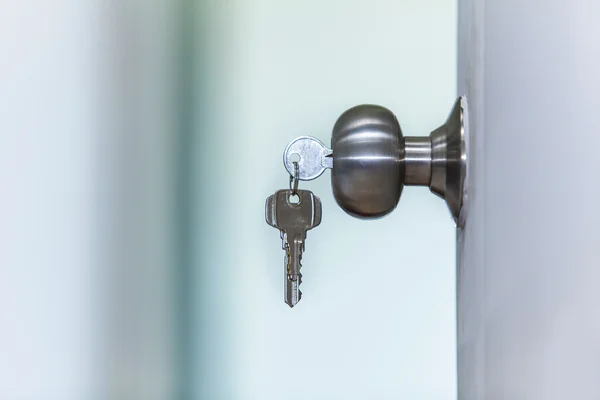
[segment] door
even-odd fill
[[[597,282],[600,277],[598,255],[600,212],[597,205],[599,167],[595,150],[599,144],[600,123],[596,114],[599,109],[600,29],[596,21],[600,6],[592,1],[559,2],[475,1],[459,1],[459,91],[467,93],[470,109],[470,123],[474,139],[470,168],[472,183],[469,195],[469,221],[459,241],[458,312],[458,381],[459,399],[600,399],[600,341],[600,321],[596,310],[600,300]]]

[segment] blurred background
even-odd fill
[[[281,159],[283,149],[292,138],[312,134],[328,144],[335,119],[346,109],[360,103],[382,104],[395,112],[406,135],[426,135],[443,122],[456,96],[456,0],[308,0],[304,1],[248,0],[54,0],[0,1],[0,180],[3,188],[0,206],[0,399],[19,399],[452,399],[456,397],[455,234],[446,205],[423,188],[406,188],[399,209],[378,221],[357,221],[338,208],[330,190],[329,173],[299,187],[312,190],[323,201],[323,224],[308,234],[303,262],[303,300],[293,310],[283,303],[283,253],[278,232],[264,222],[264,198],[289,184]]]

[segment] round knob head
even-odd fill
[[[373,105],[361,105],[352,108],[343,113],[336,122],[332,135],[333,164],[332,175],[332,187],[334,196],[339,206],[352,216],[363,218],[379,218],[394,210],[399,200],[404,182],[404,142],[399,124],[394,114],[384,107]]]

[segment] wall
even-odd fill
[[[293,311],[282,302],[283,255],[278,232],[264,222],[264,198],[289,183],[280,158],[285,144],[297,135],[312,134],[327,142],[335,119],[345,109],[362,101],[383,104],[396,112],[407,135],[425,135],[444,120],[455,97],[455,5],[453,1],[175,1],[164,0],[56,1],[25,0],[0,4],[0,138],[0,181],[4,189],[0,205],[0,323],[0,399],[137,399],[192,398],[204,399],[393,398],[449,399],[455,395],[454,229],[444,203],[423,189],[407,188],[399,209],[383,220],[367,222],[351,219],[336,206],[329,187],[329,172],[317,181],[300,184],[320,195],[324,206],[323,224],[309,234],[304,262],[304,299]]]
[[[96,223],[92,188],[86,179],[95,172],[96,157],[93,151],[93,121],[95,102],[85,94],[97,90],[92,78],[94,59],[80,37],[86,33],[91,40],[97,39],[97,25],[86,26],[77,18],[94,8],[60,0],[51,6],[17,5],[2,4],[1,44],[3,61],[0,69],[2,96],[0,100],[1,118],[0,175],[3,191],[0,215],[2,222],[0,230],[2,281],[0,292],[0,313],[3,328],[0,343],[3,361],[0,368],[0,391],[4,398],[35,398],[37,390],[43,390],[49,398],[78,397],[93,391],[95,367],[100,357],[96,321],[88,316],[98,310],[96,287],[93,283],[98,271],[94,256]],[[55,18],[48,20],[42,16],[53,11]],[[62,47],[53,45],[62,41]]]
[[[175,333],[173,288],[174,206],[174,89],[174,9],[165,1],[30,0],[0,3],[0,181],[3,189],[0,201],[0,355],[0,399],[157,399],[174,398]]]
[[[313,190],[323,201],[323,223],[308,234],[303,262],[303,300],[293,310],[283,303],[283,255],[279,233],[264,222],[264,203],[267,196],[289,184],[280,158],[288,141],[300,135],[315,135],[328,144],[334,121],[344,110],[358,103],[379,103],[395,111],[406,135],[426,135],[444,121],[456,96],[456,6],[454,1],[256,1],[207,2],[196,11],[199,57],[196,61],[197,85],[200,101],[196,114],[199,137],[195,145],[195,231],[193,235],[195,319],[192,385],[201,398],[220,399],[314,399],[414,398],[447,400],[455,397],[455,231],[445,203],[422,188],[405,188],[398,210],[383,220],[367,221],[354,220],[338,208],[332,196],[328,171],[316,181],[300,183],[302,188]]]

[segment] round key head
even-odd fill
[[[339,206],[352,216],[363,218],[379,218],[394,210],[399,200],[404,184],[404,142],[399,124],[394,114],[384,107],[373,105],[361,105],[349,109],[340,116],[333,129],[332,138],[333,161],[332,178],[332,187],[334,196]]]
[[[319,139],[309,136],[303,136],[297,138],[290,142],[284,151],[283,160],[285,167],[291,176],[295,176],[295,169],[294,162],[298,163],[298,179],[303,181],[316,179],[328,168],[332,168],[331,150],[326,147]]]

